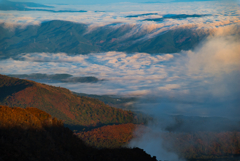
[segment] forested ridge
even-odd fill
[[[52,117],[51,115],[43,111],[36,108],[31,107],[25,108],[16,107],[12,108],[5,106],[0,106],[0,153],[0,159],[4,161],[8,160],[9,161],[24,161],[28,160],[37,161],[50,161],[54,160],[63,161],[75,161],[79,160],[84,161],[132,161],[156,161],[156,159],[145,153],[142,149],[136,148],[131,149],[127,148],[107,149],[103,149],[99,150],[88,146],[83,143],[78,137],[74,135],[72,131],[67,128],[63,126],[63,122],[62,121]]]
[[[138,126],[142,126],[140,125],[133,124],[131,123],[127,123],[129,124],[113,125],[109,125],[94,129],[93,130],[84,132],[84,131],[75,134],[80,138],[88,145],[93,146],[99,148],[116,148],[124,146],[128,146],[127,145],[134,136],[134,131]]]
[[[93,127],[111,124],[115,124],[130,123],[134,121],[134,115],[131,111],[127,111],[120,109],[115,108],[105,104],[101,101],[96,99],[82,96],[77,96],[67,89],[59,87],[56,87],[38,83],[32,81],[15,78],[7,77],[9,76],[0,75],[0,105],[6,105],[12,107],[20,107],[24,108],[29,107],[35,107],[44,111],[45,111],[55,117],[63,120],[65,125],[71,127],[81,129],[88,127]]]

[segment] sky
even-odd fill
[[[116,3],[123,2],[140,3],[158,3],[175,2],[181,2],[198,1],[215,1],[213,0],[114,0],[116,1],[108,0],[100,0],[102,1],[96,0],[90,0],[86,1],[82,0],[68,0],[67,2],[64,0],[13,0],[11,1],[20,2],[33,2],[37,3],[54,4],[89,4],[105,4]]]

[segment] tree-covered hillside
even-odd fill
[[[122,161],[156,161],[156,158],[152,157],[144,152],[142,149],[136,148],[131,149],[127,148],[109,149],[103,149],[99,150],[85,145],[78,137],[74,135],[72,131],[67,128],[63,127],[62,121],[52,117],[47,113],[36,108],[27,108],[25,109],[17,107],[12,108],[5,106],[0,106],[0,137],[1,135],[0,144],[0,159],[6,161],[6,160],[11,161],[25,161],[29,160],[36,161],[51,161],[55,160],[62,161]]]
[[[66,125],[75,129],[80,129],[86,127],[92,127],[110,124],[115,124],[130,123],[134,121],[134,117],[132,112],[119,109],[111,107],[96,99],[82,96],[77,96],[67,89],[59,87],[56,87],[38,83],[31,81],[8,77],[9,76],[0,75],[0,105],[6,105],[11,107],[15,107],[15,106],[24,108],[29,107],[35,107],[44,111],[45,111],[53,116],[63,120]]]
[[[134,136],[134,132],[137,127],[141,126],[142,125],[137,125],[130,123],[126,124],[116,125],[109,125],[94,129],[90,131],[76,133],[76,135],[80,138],[88,145],[99,148],[117,148],[125,146],[127,146],[127,145]]]

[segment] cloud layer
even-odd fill
[[[106,25],[114,23],[131,24],[138,27],[132,32],[139,32],[139,30],[146,30],[150,32],[154,32],[155,35],[164,31],[181,27],[195,28],[202,29],[214,29],[223,26],[240,23],[239,17],[240,17],[239,7],[236,2],[228,2],[206,1],[204,2],[192,2],[158,3],[153,4],[143,3],[124,3],[104,5],[56,5],[56,10],[76,10],[83,9],[89,11],[82,13],[54,13],[35,11],[0,11],[0,23],[5,23],[5,27],[13,27],[17,25],[25,26],[31,24],[37,25],[44,21],[55,20],[63,20],[76,22],[90,24],[89,31],[97,27]],[[160,18],[168,14],[184,14],[191,15],[195,14],[202,15],[208,15],[210,16],[198,17],[192,17],[176,19],[166,19],[160,22],[148,21],[141,21],[145,19]],[[137,15],[139,14],[145,14],[144,16],[136,17],[126,17],[132,15]],[[97,11],[105,11],[103,12],[95,12]],[[155,14],[147,14],[149,13],[157,13]]]
[[[38,53],[26,54],[19,57],[18,60],[10,59],[2,61],[0,71],[2,73],[14,74],[25,73],[46,73],[50,74],[59,73],[67,73],[71,74],[75,76],[95,76],[101,79],[105,79],[109,80],[108,83],[99,85],[99,89],[90,85],[84,88],[80,87],[74,88],[76,87],[71,88],[78,92],[92,93],[103,94],[119,94],[123,93],[134,92],[137,90],[141,90],[146,88],[147,84],[152,83],[148,88],[152,86],[153,87],[158,81],[167,77],[167,74],[162,63],[174,58],[174,56],[170,54],[158,55],[153,56],[149,54],[143,53],[128,54],[120,52],[106,52],[108,53],[103,53],[84,55],[72,56],[68,56],[63,53],[54,54],[48,53]],[[69,85],[72,86],[77,86],[75,85]],[[91,90],[95,90],[94,92]],[[110,93],[107,91],[111,91]]]
[[[231,116],[238,117],[240,101],[238,97],[240,93],[240,53],[239,40],[232,36],[222,36],[223,34],[216,34],[216,36],[209,38],[193,50],[172,54],[156,54],[115,52],[95,53],[84,55],[70,56],[64,53],[35,53],[23,54],[17,58],[4,60],[1,60],[0,73],[5,74],[19,74],[42,73],[50,74],[61,73],[66,73],[71,74],[76,77],[91,76],[107,80],[96,84],[60,83],[54,83],[51,85],[62,86],[79,93],[100,94],[113,94],[143,96],[141,100],[136,106],[141,107],[146,110],[146,105],[148,107],[146,112],[156,114],[160,112],[163,114],[178,114],[207,116],[211,115],[218,116]]]

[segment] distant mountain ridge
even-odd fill
[[[34,73],[30,74],[15,74],[9,75],[7,76],[14,77],[22,79],[25,79],[34,80],[32,79],[39,80],[37,79],[42,80],[57,81],[61,82],[80,83],[96,83],[100,81],[103,81],[103,79],[99,79],[95,77],[91,76],[83,77],[74,77],[73,75],[67,74],[51,74],[51,75],[39,73]]]
[[[188,50],[193,48],[201,41],[207,37],[209,33],[198,31],[191,29],[179,29],[166,31],[151,38],[146,38],[144,37],[152,32],[146,30],[140,31],[134,34],[131,34],[133,27],[130,25],[121,25],[114,27],[119,24],[114,24],[96,28],[90,31],[88,29],[88,25],[84,24],[66,21],[54,20],[41,23],[41,25],[30,25],[23,28],[16,28],[12,31],[4,27],[4,23],[0,25],[0,32],[2,33],[0,36],[0,57],[4,58],[13,57],[21,53],[48,52],[53,53],[62,52],[70,54],[84,54],[110,51],[135,52],[160,53],[172,53],[179,52],[182,50]]]
[[[91,98],[82,96],[77,96],[67,89],[59,87],[56,87],[38,83],[31,81],[8,77],[9,76],[0,75],[0,105],[6,105],[12,107],[20,107],[24,108],[29,107],[35,107],[44,111],[45,111],[53,116],[63,120],[66,126],[82,129],[80,128],[93,127],[103,125],[113,124],[132,123],[134,120],[134,116],[132,112],[119,109],[111,107],[96,99]]]

